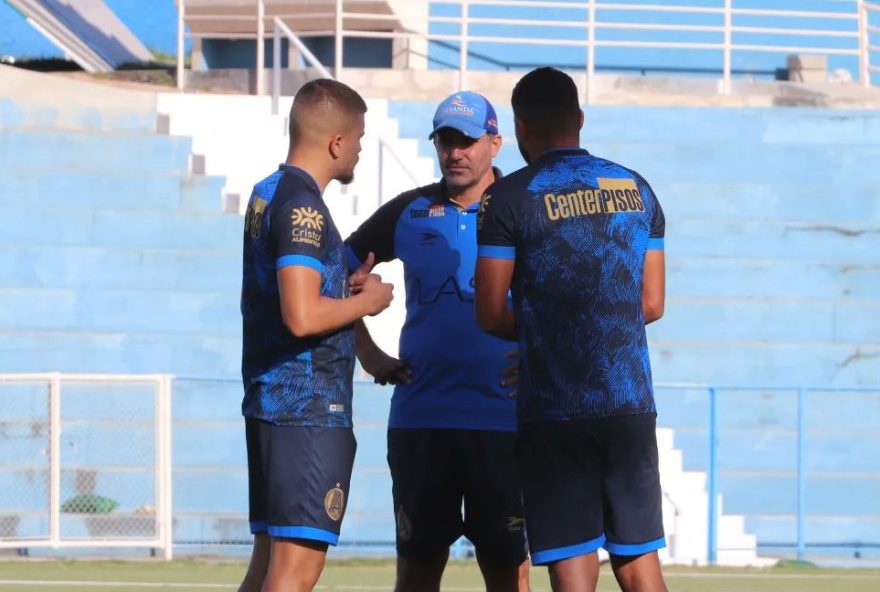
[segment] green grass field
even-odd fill
[[[244,562],[186,560],[167,563],[158,561],[89,561],[17,560],[0,561],[0,591],[41,592],[142,592],[146,590],[158,590],[178,592],[211,592],[235,590],[245,568]],[[670,590],[678,592],[880,592],[880,570],[864,570],[848,569],[834,570],[805,567],[779,567],[767,569],[686,568],[677,567],[664,570]],[[329,561],[318,588],[327,591],[358,591],[391,590],[394,578],[394,563],[390,560]],[[482,590],[479,572],[474,561],[450,562],[444,578],[443,590],[465,592]],[[537,592],[550,590],[545,568],[534,568],[531,577],[532,589]],[[611,592],[618,589],[607,566],[603,566],[598,590]]]

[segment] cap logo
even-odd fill
[[[456,95],[450,102],[445,111],[447,113],[455,113],[467,116],[474,116],[474,109],[465,103],[460,95]]]

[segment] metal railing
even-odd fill
[[[720,55],[717,71],[721,73],[720,92],[730,92],[734,55],[747,53],[810,54],[850,57],[858,61],[858,77],[863,85],[871,86],[871,75],[880,71],[880,46],[872,42],[872,35],[880,34],[880,4],[874,0],[829,0],[821,4],[822,10],[757,9],[737,6],[739,0],[717,0],[718,6],[690,5],[684,0],[676,4],[660,3],[631,3],[609,0],[430,0],[430,8],[445,7],[458,12],[454,16],[425,13],[423,31],[405,30],[399,23],[403,15],[360,12],[357,0],[335,0],[335,9],[307,15],[334,23],[333,29],[300,31],[298,37],[333,36],[335,49],[333,72],[338,79],[343,71],[343,42],[345,38],[407,40],[456,44],[458,52],[458,88],[466,88],[471,69],[470,58],[480,57],[471,48],[476,45],[536,46],[579,49],[584,60],[566,65],[586,72],[587,100],[592,96],[597,63],[596,50],[607,48],[675,50],[687,52],[713,52]],[[266,18],[278,19],[293,18],[293,14],[274,13],[272,17],[265,17],[265,0],[254,0],[254,15],[200,16],[191,18],[257,22],[256,33],[199,33],[196,38],[248,38],[265,39]],[[178,63],[178,87],[183,88],[183,52],[185,0],[179,0]],[[398,28],[392,31],[354,29],[346,25],[354,19]],[[531,34],[491,34],[487,32],[512,27],[528,27]],[[257,93],[263,92],[262,67],[257,67]],[[257,43],[257,65],[264,64],[263,43]],[[512,16],[484,16],[492,10],[510,12]],[[536,18],[516,16],[529,11],[539,13]],[[700,24],[679,21],[698,19]],[[436,32],[452,28],[458,32]],[[805,41],[792,43],[793,38]]]
[[[334,78],[331,73],[327,70],[294,32],[278,17],[273,17],[273,58],[272,71],[273,75],[272,94],[272,113],[277,116],[279,108],[279,99],[281,91],[281,63],[282,35],[292,43],[302,55],[307,64],[312,67],[324,78]]]
[[[172,551],[171,462],[170,450],[172,425],[171,406],[172,388],[183,409],[204,409],[202,397],[215,398],[221,391],[193,389],[194,385],[225,385],[240,392],[240,379],[177,377],[162,375],[51,374],[0,374],[0,384],[6,389],[20,389],[22,385],[46,385],[46,391],[32,391],[35,403],[45,397],[45,405],[23,402],[21,390],[3,391],[2,396],[15,396],[15,406],[8,401],[1,422],[6,445],[16,445],[14,425],[23,420],[33,427],[21,434],[23,441],[47,441],[47,463],[37,470],[48,472],[49,498],[49,537],[9,537],[0,532],[0,548],[55,547],[152,547],[161,549],[169,559]],[[66,464],[61,454],[71,443],[62,446],[61,425],[71,426],[70,439],[75,437],[73,426],[91,425],[99,429],[129,421],[134,415],[122,398],[102,406],[88,403],[108,393],[86,392],[88,397],[69,401],[76,413],[63,411],[63,385],[155,385],[155,400],[145,407],[155,425],[155,537],[126,537],[106,540],[102,537],[75,539],[61,533],[61,471],[76,468]],[[751,393],[760,395],[770,413],[783,413],[784,418],[776,417],[788,434],[795,433],[794,457],[796,489],[792,515],[796,522],[795,555],[801,560],[807,557],[806,519],[817,514],[808,512],[806,501],[808,492],[807,445],[817,415],[815,403],[827,403],[830,396],[836,397],[833,409],[840,409],[839,416],[820,418],[823,428],[837,434],[843,431],[858,444],[857,433],[844,425],[853,421],[852,410],[857,408],[863,416],[855,418],[863,432],[874,434],[879,429],[880,387],[794,386],[736,384],[726,385],[680,383],[656,383],[655,387],[662,421],[665,397],[686,397],[705,407],[705,416],[696,416],[694,426],[706,432],[705,452],[708,502],[706,559],[711,563],[717,562],[721,493],[719,447],[725,436],[721,425],[726,415],[722,403],[725,394],[733,395],[729,402],[741,401]],[[241,419],[235,401],[227,401],[222,413],[211,411],[205,421],[209,426],[241,430]],[[177,424],[175,429],[190,430],[187,440],[182,432],[177,434],[181,442],[190,442],[205,435],[202,431],[191,432],[198,424],[186,418]],[[766,418],[753,418],[750,413],[747,419],[767,437],[767,430],[780,429],[766,426]],[[880,545],[880,541],[852,541],[848,546],[865,547]],[[847,410],[841,398],[848,393],[858,396]],[[228,472],[231,465],[228,458],[213,459]],[[356,381],[355,388],[375,388],[371,382]],[[763,474],[759,463],[748,469],[750,473]],[[688,464],[695,465],[694,451],[687,451]],[[876,458],[878,451],[864,450],[865,458]],[[683,433],[691,429],[682,423],[673,429]],[[393,537],[387,541],[375,541],[371,544],[386,543],[389,549],[393,547]],[[679,406],[678,410],[691,416],[692,408]],[[865,470],[864,475],[876,481],[876,473]],[[742,430],[741,419],[728,422]],[[10,458],[5,461],[7,470],[15,469]],[[246,523],[244,509],[237,519]],[[29,465],[18,472],[36,471]],[[751,411],[759,411],[764,407],[752,405]],[[8,504],[14,492],[6,491]],[[381,420],[372,420],[376,427],[381,427]],[[214,437],[227,438],[216,431]],[[785,398],[772,399],[781,393]],[[24,459],[32,465],[35,459]],[[353,541],[355,546],[366,542]],[[848,513],[841,508],[840,516]],[[113,440],[117,447],[121,440]]]
[[[795,509],[796,531],[796,555],[798,560],[804,560],[806,556],[806,486],[807,472],[805,466],[805,451],[807,428],[806,422],[807,398],[808,393],[880,393],[880,388],[860,387],[752,385],[742,384],[728,385],[695,384],[681,383],[657,383],[654,391],[667,391],[671,390],[704,392],[707,397],[707,416],[706,420],[707,440],[707,474],[708,506],[707,559],[710,564],[716,563],[718,556],[719,499],[720,495],[719,460],[719,443],[720,439],[719,416],[719,400],[721,393],[752,391],[784,393],[791,393],[795,396],[792,404],[796,417],[796,457],[795,461],[796,499]]]
[[[331,79],[335,78],[320,62],[302,41],[298,35],[287,26],[281,18],[274,16],[273,21],[272,109],[273,115],[278,115],[281,90],[281,63],[282,36],[287,38],[289,42],[293,44],[301,54],[305,62],[317,72],[321,77]],[[415,187],[421,184],[416,176],[411,170],[405,161],[388,141],[380,134],[378,138],[378,180],[377,194],[380,206],[385,201],[385,158],[386,152],[396,162]]]

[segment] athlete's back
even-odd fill
[[[642,275],[647,249],[663,247],[664,215],[650,187],[637,173],[577,148],[546,152],[531,165],[493,184],[484,199],[480,236],[482,253],[493,252],[516,258],[512,290],[524,356],[520,381],[520,421],[654,412],[650,368],[642,311]]]

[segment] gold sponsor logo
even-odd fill
[[[321,248],[322,235],[321,231],[324,225],[324,218],[322,214],[316,210],[310,207],[304,207],[292,209],[291,218],[291,222],[294,227],[291,232],[291,240],[295,243],[303,243],[308,244],[317,248]]]
[[[339,521],[343,516],[345,508],[345,494],[338,482],[336,486],[328,491],[325,497],[324,502],[325,511],[332,520]]]
[[[259,239],[261,234],[261,226],[264,213],[268,203],[267,201],[254,195],[250,203],[249,203],[245,217],[245,232],[250,235],[253,239]]]
[[[303,207],[301,208],[295,208],[292,212],[292,224],[319,231],[323,230],[324,218],[322,214],[316,210],[310,207]]]
[[[481,198],[477,216],[477,227],[480,231],[483,222],[483,218],[488,207],[488,205],[492,197],[490,193],[485,193]]]
[[[643,200],[633,179],[625,179],[598,178],[598,188],[584,188],[559,194],[549,193],[545,194],[543,200],[548,218],[552,221],[564,220],[575,217],[608,214],[639,212],[645,212]]]

